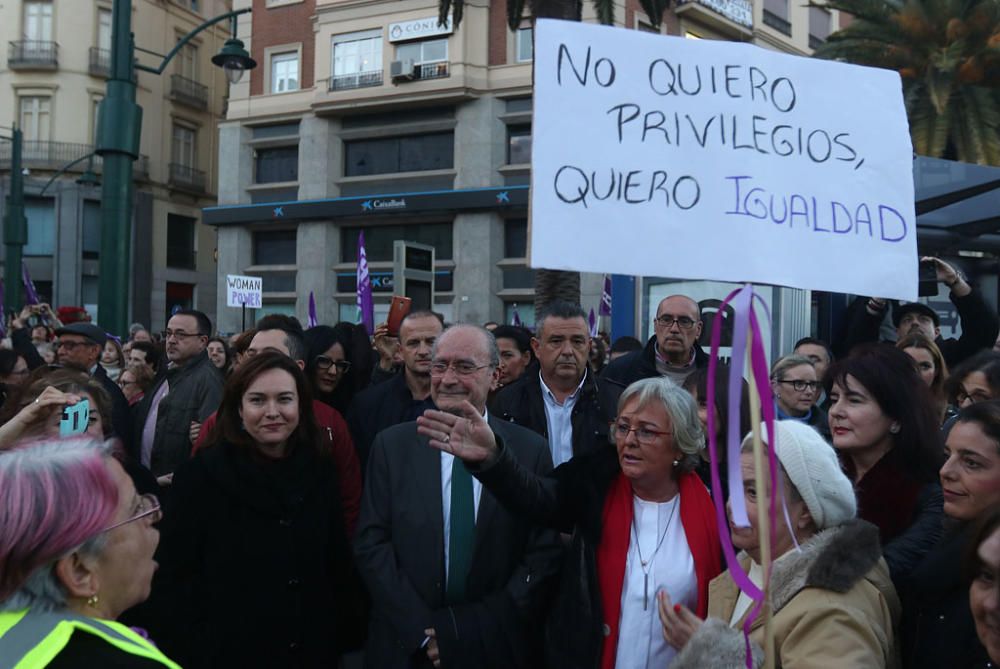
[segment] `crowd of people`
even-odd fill
[[[975,288],[942,261],[937,269],[962,319],[961,339],[941,339],[938,314],[924,306],[861,297],[849,310],[843,341],[802,338],[770,367],[777,478],[756,471],[748,385],[731,413],[727,392],[718,392],[709,422],[709,360],[700,305],[683,294],[659,302],[650,340],[594,338],[581,306],[557,301],[540,314],[533,330],[507,325],[448,324],[434,311],[412,311],[393,333],[382,323],[372,336],[351,322],[304,328],[294,317],[268,314],[247,331],[219,337],[205,313],[177,310],[156,336],[137,324],[122,342],[88,321],[64,322],[46,305],[27,307],[14,321],[0,357],[0,667],[374,667],[732,668],[761,664],[767,652],[780,667],[988,667],[1000,659],[1000,352],[993,352],[1000,321]],[[710,423],[721,445],[729,433],[739,434],[742,490],[712,489],[706,444]],[[734,575],[725,562],[712,498],[735,499],[747,510],[748,528],[730,514],[728,532],[742,570]],[[784,506],[764,545],[756,508],[778,494]],[[767,586],[767,616],[758,614],[751,590]],[[896,327],[894,342],[878,342],[880,324],[887,317]],[[715,387],[726,387],[730,370],[723,360],[716,368]]]

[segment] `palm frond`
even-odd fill
[[[665,13],[671,4],[671,0],[639,0],[639,3],[654,27],[659,28]]]

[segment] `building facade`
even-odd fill
[[[534,273],[527,264],[527,189],[530,173],[532,93],[532,29],[527,20],[517,32],[507,29],[505,2],[468,1],[460,29],[438,25],[435,0],[236,0],[235,7],[252,6],[253,13],[240,17],[239,34],[259,64],[246,81],[232,87],[227,117],[220,127],[219,207],[205,210],[205,223],[218,226],[220,287],[228,274],[263,277],[263,310],[305,316],[310,292],[315,295],[320,323],[355,319],[355,265],[359,233],[363,231],[376,301],[376,321],[386,312],[392,292],[393,241],[399,239],[432,245],[435,250],[435,309],[454,322],[511,321],[515,309],[524,323],[531,323]],[[740,40],[803,55],[828,35],[837,17],[784,0],[750,4],[750,0],[688,0],[670,12],[659,32],[694,38]],[[654,30],[635,0],[617,6],[618,25],[639,30]],[[227,306],[224,289],[218,295],[219,329],[232,332],[241,326],[241,310]],[[597,307],[604,277],[583,275],[581,303]],[[583,20],[595,22],[592,7],[586,5]]]
[[[24,249],[25,262],[41,295],[56,305],[84,305],[96,317],[100,247],[100,188],[75,183],[89,163],[81,161],[46,186],[52,177],[67,164],[94,150],[98,105],[105,93],[110,63],[112,0],[16,0],[0,4],[0,40],[7,53],[0,55],[0,127],[17,123],[24,133],[23,164],[28,171],[25,181],[28,242]],[[215,230],[201,223],[201,209],[216,202],[217,123],[224,110],[227,83],[224,73],[209,62],[230,34],[225,22],[201,33],[180,51],[161,76],[138,72],[137,102],[143,109],[141,156],[134,164],[135,189],[130,286],[131,319],[160,330],[174,307],[196,307],[214,313],[216,298]],[[132,0],[133,26],[138,62],[156,67],[183,36],[207,19],[232,9],[230,0]],[[10,142],[0,142],[0,197],[6,195],[11,159]],[[92,169],[100,176],[101,160],[95,156]]]

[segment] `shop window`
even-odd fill
[[[297,255],[296,250],[296,230],[280,230],[276,231],[268,230],[266,231],[254,231],[253,236],[253,259],[254,265],[291,265],[296,264]]]
[[[298,146],[286,147],[265,148],[255,150],[255,183],[266,183],[289,182],[298,180]]]
[[[451,169],[454,164],[454,132],[445,132],[420,135],[348,141],[344,143],[345,165],[344,172],[346,176],[362,176],[388,173]]]

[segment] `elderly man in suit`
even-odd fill
[[[452,455],[430,448],[426,437],[418,436],[414,421],[388,428],[377,435],[371,451],[355,549],[357,563],[371,594],[373,606],[365,663],[376,668],[442,667],[447,668],[532,667],[542,664],[538,645],[547,594],[559,565],[560,550],[557,536],[511,516]],[[486,398],[498,371],[499,353],[492,335],[480,327],[456,324],[444,332],[435,343],[431,368],[431,392],[434,403],[442,411],[460,412],[465,400],[485,415]],[[528,430],[487,415],[490,426],[525,467],[541,475],[551,469],[550,453],[542,437]]]

